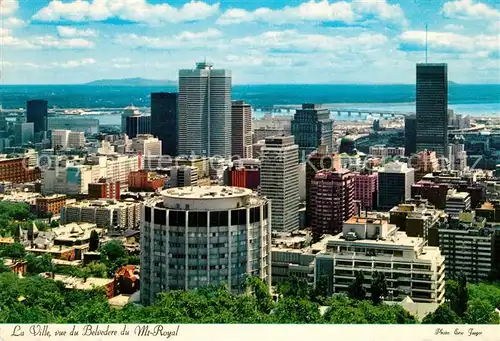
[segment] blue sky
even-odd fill
[[[137,77],[176,80],[178,69],[194,67],[196,61],[206,58],[218,67],[232,69],[235,84],[297,83],[413,83],[415,79],[415,63],[424,61],[425,24],[428,22],[429,62],[448,62],[449,79],[461,83],[500,83],[500,2],[495,0],[401,0],[350,0],[342,1],[314,0],[272,1],[254,0],[238,1],[119,0],[1,0],[1,15],[0,42],[3,55],[1,60],[3,84],[66,84],[87,82],[95,79]]]

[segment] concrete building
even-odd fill
[[[452,139],[451,143],[448,148],[448,155],[450,167],[453,170],[460,171],[464,171],[467,167],[467,153],[465,150],[465,141],[462,135],[461,137],[456,137]]]
[[[373,156],[374,157],[380,158],[395,157],[401,157],[405,156],[405,148],[401,147],[388,147],[384,145],[377,145],[373,146],[369,146],[369,154]]]
[[[69,163],[66,164],[60,164],[54,165],[42,172],[41,181],[42,185],[41,190],[42,194],[62,194],[71,195],[88,194],[88,185],[93,182],[92,166]]]
[[[205,62],[198,62],[195,69],[179,70],[179,155],[214,156],[218,155],[229,159],[231,155],[231,70],[214,70],[212,64]]]
[[[459,192],[454,189],[448,191],[446,199],[446,206],[445,211],[452,217],[458,217],[461,212],[469,211],[471,208],[471,201],[469,193],[465,192]]]
[[[404,135],[405,139],[405,154],[406,156],[410,156],[416,153],[416,137],[417,131],[416,133],[417,126],[416,115],[407,115],[409,116],[405,116],[405,131]]]
[[[489,280],[498,280],[500,277],[499,249],[500,243],[500,229],[497,227],[486,227],[486,222],[485,218],[475,216],[474,212],[465,212],[457,221],[439,225],[429,230],[429,245],[438,246],[445,257],[445,261],[446,277],[450,279],[456,278],[461,273],[465,274],[469,282],[477,282]]]
[[[315,282],[321,277],[327,280],[329,294],[347,292],[356,275],[356,271],[362,271],[366,281],[364,285],[369,296],[372,277],[374,272],[383,272],[386,278],[390,297],[400,300],[409,295],[414,302],[433,302],[440,303],[444,302],[445,286],[445,272],[444,259],[438,247],[427,247],[424,238],[409,237],[403,232],[399,232],[396,226],[381,218],[363,217],[355,216],[345,222],[342,233],[329,238],[327,242],[326,251],[318,253],[316,257]]]
[[[132,139],[131,149],[136,152],[142,155],[162,155],[162,141],[148,134],[141,134],[136,136],[136,137]]]
[[[86,135],[98,134],[100,132],[99,119],[93,119],[77,117],[59,117],[48,117],[48,130],[54,130],[58,129],[65,130],[70,130],[74,132],[82,132]]]
[[[417,64],[416,69],[416,136],[417,152],[424,150],[428,150],[435,151],[438,157],[443,156],[447,156],[448,148],[448,89],[447,64],[426,64]]]
[[[405,163],[399,162],[393,162],[387,164],[378,171],[379,182],[378,199],[378,208],[387,210],[410,198],[411,196],[411,186],[414,182],[415,173],[413,168],[409,168]]]
[[[140,203],[129,199],[121,201],[110,199],[100,200],[81,201],[66,205],[61,210],[61,216],[60,220],[62,224],[66,224],[74,222],[78,223],[80,222],[95,223],[97,227],[114,230],[120,230],[133,229],[139,227],[140,217]]]
[[[32,122],[30,123],[16,123],[14,126],[14,143],[16,146],[20,146],[33,143],[35,142],[34,137],[34,123]]]
[[[167,155],[174,157],[178,155],[178,117],[179,119],[178,110],[178,93],[172,93],[160,92],[160,93],[151,93],[151,134],[159,139],[162,144],[162,152]]]
[[[88,156],[85,163],[91,165],[93,169],[97,170],[92,178],[93,183],[100,178],[107,178],[114,182],[119,182],[122,191],[126,191],[128,188],[128,181],[129,173],[141,169],[141,158],[137,155],[125,155],[116,154],[112,155],[102,155]]]
[[[219,186],[173,188],[163,191],[162,196],[146,201],[142,207],[141,233],[141,302],[146,305],[152,303],[159,292],[171,290],[190,290],[200,288],[211,284],[218,285],[225,283],[230,291],[236,293],[244,292],[244,283],[247,276],[256,276],[262,279],[267,285],[271,285],[271,227],[270,223],[271,208],[266,199],[258,196],[249,189]]]
[[[365,171],[365,172],[353,172],[354,182],[354,200],[361,202],[361,209],[371,211],[377,208],[378,192],[378,173]]]
[[[436,152],[428,150],[424,150],[413,155],[410,159],[412,167],[415,169],[415,181],[420,181],[426,174],[437,172],[440,168],[439,160],[438,160]]]
[[[61,209],[66,203],[67,198],[66,195],[58,194],[47,196],[37,197],[35,203],[35,209],[38,217],[42,217],[43,218],[49,215],[54,216],[59,215]]]
[[[425,200],[409,200],[405,203],[402,203],[392,208],[389,212],[390,218],[389,222],[397,226],[400,231],[404,231],[410,237],[418,237],[423,238],[427,243],[429,229],[438,226],[441,222],[446,221],[447,216],[445,212],[436,209]]]
[[[193,166],[175,166],[170,169],[170,178],[168,182],[168,187],[173,187],[198,186],[198,179],[199,181],[198,173],[198,169]]]
[[[298,147],[294,142],[294,136],[274,136],[265,139],[265,145],[261,150],[261,194],[272,202],[272,226],[273,230],[285,232],[290,232],[298,229],[299,225],[298,208],[299,210],[299,189],[298,166]]]
[[[311,183],[311,212],[312,216],[311,223],[312,230],[316,235],[329,234],[337,234],[342,230],[343,222],[347,220],[354,215],[354,178],[351,172],[342,169],[330,171],[323,170],[317,172]]]
[[[128,137],[133,139],[139,135],[151,134],[151,116],[141,115],[134,115],[126,117],[126,125],[125,132]]]
[[[231,122],[232,126],[231,130],[232,142],[231,149],[232,157],[245,158],[252,158],[252,110],[251,106],[243,101],[232,101],[231,118]]]
[[[258,190],[260,187],[260,160],[256,159],[239,159],[241,160],[234,161],[232,166],[231,166],[226,169],[225,180],[226,185],[236,187],[242,187],[254,190]]]
[[[125,108],[124,108],[122,112],[121,119],[121,131],[122,133],[126,133],[127,119],[128,117],[135,116],[140,116],[142,115],[138,108],[134,106],[129,106]]]
[[[163,189],[166,183],[168,178],[165,176],[160,175],[154,172],[150,172],[145,170],[139,170],[134,172],[130,172],[129,177],[129,190],[137,192],[153,192],[159,189]]]
[[[411,186],[411,197],[414,198],[419,197],[423,199],[426,199],[434,206],[439,209],[444,210],[446,206],[446,198],[448,193],[449,187],[447,184],[442,184],[436,183],[429,181],[421,180]]]
[[[51,135],[52,139],[52,147],[54,150],[73,149],[83,148],[85,145],[85,137],[83,132],[74,132],[70,130],[61,130],[57,129],[52,131]]]
[[[303,161],[321,145],[326,146],[326,151],[332,153],[333,151],[333,127],[334,121],[330,118],[330,114],[329,110],[317,104],[302,104],[302,108],[295,111],[294,118],[291,123],[291,131],[295,139],[295,143],[299,146],[299,160]]]

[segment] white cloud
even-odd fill
[[[51,63],[54,67],[71,68],[81,67],[83,66],[92,65],[96,63],[96,60],[95,60],[91,58],[84,58],[86,59],[76,60],[71,60],[64,62],[60,63],[62,62]]]
[[[115,43],[132,48],[161,49],[180,49],[184,48],[189,49],[203,47],[212,47],[216,45],[213,39],[221,37],[222,33],[215,29],[208,29],[207,31],[193,32],[184,31],[177,35],[172,37],[163,37],[143,36],[135,34],[120,34],[115,37]]]
[[[127,63],[131,62],[131,59],[127,57],[121,57],[119,58],[115,58],[111,59],[112,62],[117,63]]]
[[[19,7],[18,2],[18,0],[1,0],[0,3],[0,15],[3,16],[8,16],[16,12]]]
[[[428,32],[428,42],[429,50],[444,53],[468,53],[473,54],[476,56],[488,56],[489,54],[499,50],[499,38],[495,35],[483,35],[471,36],[463,35],[451,32]],[[399,38],[404,50],[417,50],[422,49],[425,45],[425,31],[406,31],[401,34]]]
[[[70,37],[97,37],[99,33],[95,30],[91,29],[78,29],[74,27],[66,26],[57,26],[58,35],[61,37],[69,38]]]
[[[21,19],[14,17],[9,17],[11,18],[6,18],[2,19],[2,24],[4,27],[17,28],[22,27],[26,25],[26,22]]]
[[[448,24],[444,26],[444,29],[448,31],[460,31],[464,29],[464,27],[463,25],[453,24]]]
[[[31,39],[30,42],[34,45],[38,47],[44,48],[65,49],[90,49],[95,47],[95,43],[86,39],[81,38],[61,39],[57,37],[47,35],[45,36],[38,36]]]
[[[455,1],[451,1],[444,3],[442,11],[446,17],[455,19],[468,20],[500,20],[500,11],[490,7],[483,3],[470,0],[459,0]]]
[[[176,23],[188,21],[193,21],[205,19],[215,14],[219,11],[219,2],[211,5],[201,1],[191,1],[178,8],[165,3],[157,4],[152,4],[144,0],[92,0],[94,1],[75,0],[71,2],[63,2],[59,0],[52,0],[48,5],[36,13],[33,17],[34,20],[48,22],[71,21],[75,22],[92,21],[101,21],[114,18],[135,22],[149,24]]]
[[[398,4],[392,5],[387,3],[386,0],[357,0],[351,3],[344,1],[331,2],[327,0],[311,0],[296,6],[286,6],[281,9],[273,10],[265,7],[256,9],[255,11],[249,11],[237,8],[229,9],[222,14],[217,21],[217,24],[222,25],[236,24],[244,22],[260,21],[275,24],[280,24],[309,21],[324,22],[342,22],[348,24],[353,24],[357,22],[361,22],[369,18],[373,17],[379,20],[400,23],[406,23],[406,19],[402,10]]]

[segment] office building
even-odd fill
[[[135,192],[153,192],[159,189],[163,189],[166,183],[168,178],[157,173],[144,170],[139,170],[134,172],[130,172],[129,177],[129,190]]]
[[[371,211],[377,208],[378,192],[378,173],[369,171],[362,171],[353,173],[354,183],[354,200],[359,201],[361,205],[361,209]]]
[[[305,176],[306,208],[305,226],[309,227],[311,223],[311,182],[315,175],[317,171],[322,170],[327,170],[340,169],[341,167],[339,158],[334,154],[328,154],[327,149],[325,145],[320,145],[315,153],[310,154],[306,162]]]
[[[144,134],[151,134],[151,116],[139,115],[134,115],[126,117],[126,125],[125,132],[129,138],[133,139],[139,135]]]
[[[405,154],[406,156],[410,156],[416,153],[416,144],[417,124],[416,115],[412,114],[405,117],[405,130],[404,134],[405,140]]]
[[[429,64],[417,64],[416,71],[416,121],[417,133],[416,137],[417,151],[428,150],[435,151],[438,157],[443,156],[447,156],[448,148],[448,89],[447,64]]]
[[[29,158],[25,156],[16,157],[12,157],[8,158],[7,155],[0,155],[0,181],[8,181],[14,183],[23,183],[35,181],[40,179],[40,169],[37,167],[33,167],[29,165]]]
[[[77,149],[85,147],[85,137],[83,132],[74,132],[70,130],[53,130],[51,135],[52,139],[52,147],[54,150],[73,149]]]
[[[170,169],[170,178],[168,182],[169,187],[177,187],[194,186],[198,186],[198,182],[199,178],[198,173],[198,169],[193,166],[175,166]]]
[[[139,226],[140,218],[140,203],[130,199],[119,201],[112,199],[103,199],[99,200],[80,201],[61,207],[61,223],[66,224],[74,222],[78,223],[83,222],[96,224],[99,228],[115,230],[124,229],[134,229]]]
[[[48,131],[48,102],[45,100],[29,100],[27,102],[26,115],[26,119],[27,123],[34,123],[34,133],[39,133]]]
[[[153,137],[153,135],[145,134],[141,134],[132,139],[131,148],[134,151],[143,155],[162,155],[162,142],[157,138]]]
[[[411,197],[411,186],[414,182],[415,173],[413,168],[409,168],[405,163],[399,162],[392,162],[387,164],[378,171],[379,182],[378,199],[378,208],[388,210]]]
[[[353,174],[345,169],[329,171],[323,170],[317,172],[311,183],[311,211],[312,215],[311,222],[312,232],[317,235],[328,234],[337,234],[342,230],[343,222],[347,220],[354,215],[354,181]]]
[[[121,131],[122,133],[126,133],[127,122],[127,118],[133,116],[142,116],[142,114],[137,107],[136,107],[132,105],[123,109],[121,117]]]
[[[425,200],[408,200],[408,201],[392,208],[389,212],[390,218],[389,222],[397,226],[400,231],[404,231],[410,237],[420,237],[427,241],[428,239],[428,233],[429,229],[434,227],[446,220],[447,216],[445,212],[436,209]]]
[[[70,130],[74,132],[82,132],[86,135],[98,134],[100,132],[99,119],[94,119],[75,117],[48,117],[48,130]]]
[[[427,247],[424,238],[406,236],[405,232],[399,232],[395,225],[389,224],[384,218],[360,217],[354,216],[344,223],[343,232],[327,239],[326,251],[318,253],[316,257],[315,282],[321,278],[326,279],[329,295],[336,293],[347,293],[349,287],[354,280],[357,271],[362,271],[365,277],[364,286],[368,295],[370,291],[372,277],[375,272],[384,273],[389,293],[388,299],[400,300],[408,296],[415,302],[439,303],[444,302],[445,286],[445,270],[444,259],[438,247]]]
[[[102,178],[95,182],[88,184],[88,199],[114,199],[119,200],[121,192],[120,185],[119,181],[114,181],[104,178]]]
[[[248,189],[220,186],[203,186],[167,189],[161,192],[161,197],[152,198],[144,203],[141,216],[141,303],[147,305],[152,303],[159,292],[171,290],[191,290],[212,285],[226,284],[228,289],[234,293],[245,293],[245,281],[248,276],[254,276],[262,279],[269,287],[271,283],[271,226],[269,221],[271,214],[267,200]]]
[[[119,182],[122,191],[126,191],[128,188],[128,181],[129,173],[140,169],[142,161],[140,155],[128,155],[113,154],[107,155],[88,156],[86,159],[86,164],[91,165],[94,170],[96,170],[93,174],[92,182],[96,181],[100,178],[106,178],[114,182]]]
[[[50,194],[62,194],[71,195],[88,194],[88,185],[93,182],[93,171],[91,166],[71,163],[65,164],[53,164],[42,172],[41,179],[41,193],[45,195]]]
[[[21,146],[29,144],[33,144],[35,142],[34,137],[34,123],[18,123],[14,125],[14,144],[17,146]]]
[[[496,200],[492,199],[483,203],[483,204],[475,209],[476,215],[479,217],[484,217],[488,223],[500,223],[500,200]]]
[[[418,197],[427,200],[438,209],[444,210],[446,206],[446,198],[450,187],[446,184],[435,183],[430,181],[425,180],[421,180],[411,186],[411,197],[414,198]]]
[[[452,217],[458,217],[462,211],[463,212],[470,211],[471,207],[471,201],[469,193],[465,192],[459,192],[454,189],[449,189],[446,199],[446,203],[445,212],[449,214]]]
[[[237,187],[242,187],[254,190],[258,190],[260,186],[260,160],[256,159],[241,159],[234,162],[232,166],[226,169],[226,178],[225,183],[230,186]]]
[[[369,149],[369,155],[370,155],[377,158],[398,157],[403,157],[405,154],[405,148],[401,147],[388,147],[384,145],[376,145],[374,146],[370,146]]]
[[[233,158],[252,158],[252,110],[251,106],[243,101],[232,101],[232,113],[231,122],[232,126],[231,133],[232,139],[231,152]]]
[[[500,279],[500,252],[500,231],[499,227],[487,227],[485,218],[475,216],[473,212],[468,212],[460,215],[458,221],[439,225],[429,230],[429,245],[438,246],[442,252],[445,258],[445,272],[448,279],[457,278],[461,273],[465,275],[470,282],[476,282]]]
[[[433,173],[438,171],[440,167],[438,158],[437,157],[436,152],[428,150],[423,150],[413,155],[410,159],[412,167],[415,169],[415,181],[420,181],[423,177],[429,173]]]
[[[298,212],[299,206],[299,189],[298,166],[298,147],[294,142],[294,136],[274,136],[265,139],[265,145],[261,150],[261,194],[271,200],[272,216],[272,229],[277,231],[286,232],[297,230],[299,226]]]
[[[448,154],[450,169],[457,171],[464,171],[467,166],[467,153],[465,150],[465,141],[463,136],[455,136],[452,140],[448,148]]]
[[[295,143],[299,146],[299,160],[303,161],[322,144],[322,145],[326,146],[326,152],[333,152],[333,121],[330,117],[330,113],[328,109],[324,108],[320,105],[306,103],[308,104],[302,104],[302,109],[297,109],[294,115],[294,118],[291,123],[291,131],[295,139]]]
[[[194,69],[179,70],[179,155],[193,155],[219,156],[229,159],[231,154],[231,70],[214,70],[212,64],[205,62],[199,62]]]
[[[174,157],[178,155],[178,105],[178,93],[170,93],[163,92],[159,93],[151,93],[151,134],[159,139],[162,144],[162,152],[167,155]]]

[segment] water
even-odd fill
[[[233,85],[232,98],[246,101],[255,108],[270,107],[274,105],[290,105],[304,103],[320,103],[327,104],[332,107],[341,107],[368,110],[415,112],[415,85],[293,85]],[[107,86],[103,87],[80,85],[40,85],[20,86],[12,85],[8,86],[0,86],[0,102],[3,108],[10,109],[24,108],[27,100],[32,99],[48,99],[50,107],[65,108],[121,108],[131,105],[142,107],[150,105],[150,92],[168,92],[177,91],[176,86]],[[449,84],[449,108],[460,114],[468,114],[472,116],[487,116],[500,115],[500,84],[482,85]],[[102,125],[120,125],[120,115],[88,115],[89,118],[98,118]],[[334,116],[338,119],[361,119],[367,116],[352,115]],[[259,117],[262,113],[256,112],[254,116]]]

